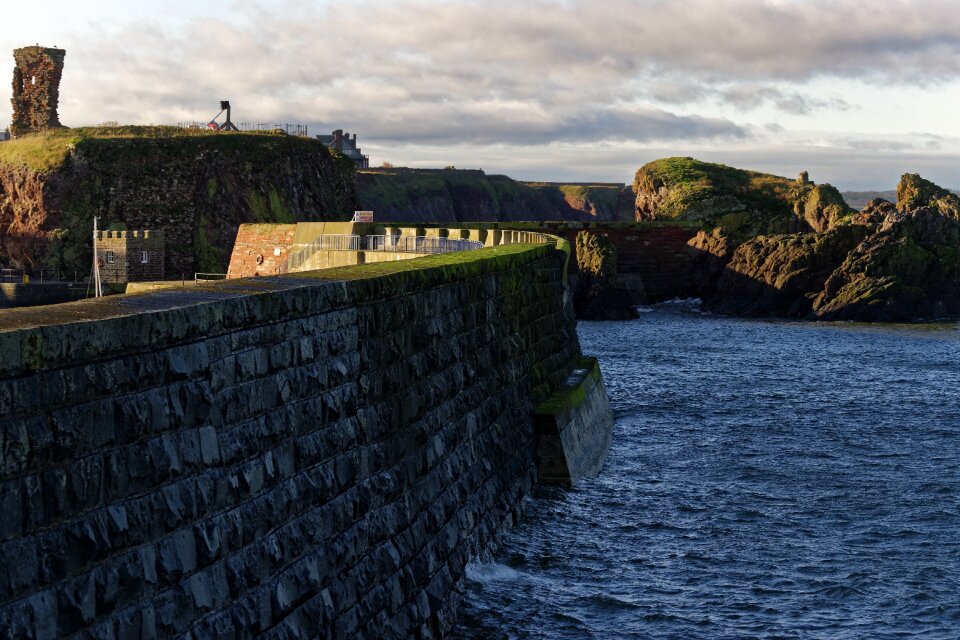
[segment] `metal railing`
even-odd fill
[[[28,282],[32,284],[59,283],[77,283],[85,281],[88,273],[77,270],[68,270],[44,267],[32,270],[0,269],[0,283],[11,283],[20,284]]]
[[[440,254],[473,250],[484,248],[482,242],[472,240],[435,237],[388,235],[372,235],[363,237],[364,251]]]
[[[259,122],[237,122],[232,124],[240,131],[263,131],[267,132],[278,131],[282,131],[288,135],[302,137],[309,137],[309,126],[305,124],[277,123]],[[185,129],[208,129],[210,123],[195,121],[185,121],[183,122],[178,122],[176,126]]]
[[[313,256],[320,251],[359,251],[361,246],[360,236],[354,235],[339,235],[331,234],[320,236],[312,242],[291,253],[287,265],[287,271],[299,270]]]
[[[195,273],[194,278],[195,282],[210,281],[214,281],[223,280],[227,278],[227,273]]]

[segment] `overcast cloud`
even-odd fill
[[[746,149],[791,150],[801,141],[811,150],[833,148],[863,159],[864,171],[851,187],[888,179],[876,167],[916,161],[917,148],[960,152],[953,138],[960,130],[931,132],[949,138],[947,143],[918,134],[916,140],[902,139],[911,131],[935,129],[948,119],[929,120],[953,107],[943,90],[960,88],[960,14],[954,1],[928,0],[797,2],[787,0],[557,1],[402,0],[371,2],[243,2],[230,11],[186,9],[183,21],[160,20],[147,9],[119,20],[87,21],[60,27],[67,58],[60,113],[68,126],[106,121],[164,123],[211,118],[221,97],[233,100],[236,120],[307,122],[317,134],[335,127],[357,132],[379,161],[420,165],[439,158],[461,166],[483,156],[490,170],[509,170],[548,179],[577,173],[576,160],[600,149],[616,150],[617,164],[601,163],[610,174],[597,175],[597,163],[580,168],[583,179],[624,179],[653,152],[689,151],[698,155],[765,158]],[[846,86],[881,89],[901,98],[918,92],[917,116],[886,100],[866,99]],[[3,24],[0,44],[10,48],[37,40],[21,20]],[[875,131],[843,131],[866,122],[878,123]],[[636,157],[622,158],[625,148]]]

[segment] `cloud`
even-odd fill
[[[806,115],[816,110],[829,109],[840,111],[845,111],[851,108],[848,102],[842,99],[834,97],[826,99],[794,92],[785,92],[768,85],[746,84],[738,84],[716,92],[717,97],[720,102],[732,105],[742,110],[752,110],[760,107],[767,103],[771,104],[781,111],[795,115]]]
[[[569,158],[595,162],[592,167],[622,166],[597,160],[594,150],[613,155],[618,148],[657,147],[670,155],[723,145],[743,148],[762,141],[782,145],[791,133],[778,124],[750,121],[751,111],[767,106],[797,117],[853,108],[845,101],[811,89],[820,78],[850,79],[883,87],[926,86],[960,79],[960,15],[953,0],[898,0],[880,4],[851,0],[606,0],[600,3],[583,0],[362,0],[355,2],[274,1],[245,3],[224,14],[159,22],[146,17],[122,23],[94,21],[59,42],[69,50],[60,100],[62,120],[73,126],[107,121],[158,123],[208,119],[216,113],[219,99],[231,99],[236,120],[309,123],[315,134],[339,127],[361,134],[360,143],[375,149],[402,149],[388,158],[416,161],[417,149],[459,148],[456,165],[469,164],[465,143],[512,168],[514,157],[544,166],[567,161],[559,149],[572,144]],[[860,154],[908,152],[880,142],[848,145],[836,134],[808,148],[838,146]],[[942,148],[946,144],[931,136],[915,149]],[[9,99],[9,85],[0,81],[0,104]],[[0,40],[8,49],[23,43]]]
[[[792,115],[845,107],[845,103],[772,88],[770,81],[836,75],[923,83],[960,75],[960,14],[951,2],[905,0],[878,8],[851,0],[800,3],[744,0],[559,1],[399,1],[314,4],[291,1],[280,6],[248,5],[237,19],[198,18],[177,29],[143,20],[115,30],[75,36],[69,48],[62,109],[66,121],[170,121],[208,118],[220,98],[229,96],[248,119],[286,119],[348,126],[387,140],[472,136],[477,141],[552,141],[586,139],[677,140],[746,136],[744,129],[729,121],[674,113],[668,106],[712,98],[746,109],[766,102]]]

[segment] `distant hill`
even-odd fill
[[[897,192],[894,188],[893,190],[873,191],[846,191],[841,193],[849,206],[857,210],[862,210],[865,205],[870,201],[877,198],[881,198],[889,201],[895,203],[897,202]],[[949,189],[954,193],[960,195],[960,190],[954,189]]]
[[[894,190],[876,191],[846,191],[842,192],[843,197],[850,207],[857,210],[862,210],[865,205],[870,201],[877,198],[881,198],[895,203],[897,200],[897,194],[895,188]]]
[[[420,222],[545,221],[558,220],[581,221],[633,221],[633,189],[621,183],[560,183],[520,182],[503,175],[489,175],[480,170],[391,168],[377,168],[360,170],[357,175],[359,199],[363,209],[374,211],[378,220],[400,222]]]

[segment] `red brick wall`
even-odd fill
[[[292,247],[296,230],[296,224],[244,224],[239,227],[231,258],[227,278],[249,277],[256,275],[274,275],[284,270]],[[278,249],[280,255],[276,255]]]

